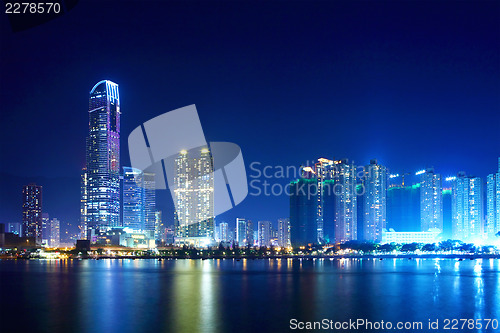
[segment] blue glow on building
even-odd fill
[[[97,83],[90,92],[89,101],[89,134],[86,145],[86,167],[82,176],[82,201],[82,225],[91,229],[97,229],[103,227],[116,227],[121,225],[120,218],[120,109],[118,85],[108,80],[104,80]]]

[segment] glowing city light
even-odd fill
[[[456,177],[454,176],[450,177],[446,177],[445,180],[448,181],[452,181],[456,179]]]
[[[303,170],[303,172],[310,172],[314,174],[315,174],[315,172],[313,168],[311,167],[304,167]]]
[[[393,178],[399,177],[399,174],[390,174],[389,177],[390,178],[392,179]]]
[[[425,170],[421,170],[415,173],[417,174],[414,175],[420,175],[425,173]]]

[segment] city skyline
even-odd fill
[[[71,189],[85,163],[85,145],[82,140],[88,133],[86,108],[89,88],[103,78],[120,84],[122,116],[121,123],[121,146],[125,145],[125,137],[139,125],[163,112],[195,103],[208,141],[225,140],[241,145],[247,164],[257,160],[264,165],[299,165],[308,159],[325,156],[331,159],[347,158],[360,166],[375,158],[392,172],[401,173],[432,167],[445,178],[461,171],[484,178],[491,173],[500,149],[498,111],[499,68],[500,42],[498,4],[457,2],[452,5],[442,2],[427,5],[410,2],[397,4],[336,2],[331,4],[293,3],[283,7],[279,3],[245,4],[245,10],[235,11],[232,5],[199,4],[195,11],[188,4],[174,3],[158,4],[158,10],[148,14],[135,11],[132,3],[103,6],[95,17],[95,7],[83,2],[66,15],[45,25],[15,34],[6,31],[7,25],[2,26],[3,60],[0,65],[4,93],[0,98],[5,111],[1,115],[5,128],[0,135],[2,146],[0,218],[9,221],[18,220],[20,194],[10,197],[16,187],[34,181],[42,185],[55,177],[53,188],[45,188],[48,212],[73,225],[77,223],[80,208],[74,199],[78,192]],[[249,198],[222,217],[230,222],[241,215],[258,222],[257,210],[268,219],[275,220],[287,212],[287,198]],[[90,34],[96,24],[106,25],[117,37],[131,22],[136,22],[144,30],[132,32],[115,44],[103,35]],[[71,62],[61,62],[52,57],[54,49]],[[129,165],[127,151],[122,149],[120,165]],[[37,53],[39,62],[21,61],[28,55]],[[161,207],[165,217],[172,217],[173,208]],[[78,22],[70,32],[64,28],[67,22]],[[154,24],[143,26],[144,14]],[[186,26],[182,17],[199,24]],[[297,30],[284,28],[298,22]],[[98,49],[103,51],[97,58],[93,52]],[[283,16],[276,17],[275,12],[285,11]],[[70,47],[60,48],[69,41]],[[126,23],[120,17],[130,17]],[[133,42],[140,47],[128,47]]]
[[[500,328],[500,0],[398,1],[374,0],[203,1],[90,1],[64,0],[41,3],[6,2],[0,33],[0,274],[3,286],[0,332],[279,332],[294,331],[425,332],[454,331],[489,332]]]
[[[301,167],[306,180],[317,175],[325,189],[337,182],[341,182],[343,188],[357,189],[351,195],[359,200],[358,209],[355,204],[347,210],[359,213],[350,218],[354,221],[346,224],[343,220],[350,217],[345,213],[345,209],[335,210],[334,226],[335,242],[343,242],[354,240],[382,241],[382,229],[387,230],[386,222],[382,222],[378,226],[367,224],[367,216],[374,216],[369,207],[383,199],[373,199],[374,183],[380,183],[383,178],[387,182],[395,178],[403,178],[398,174],[388,174],[385,166],[378,165],[376,160],[371,160],[369,165],[364,166],[362,175],[358,175],[356,166],[346,160],[334,161],[320,158],[313,169],[309,167]],[[456,177],[447,177],[446,181],[451,183],[453,223],[447,227],[452,229],[452,239],[469,240],[476,240],[486,235],[491,237],[499,231],[496,220],[496,202],[498,198],[495,181],[491,187],[491,181],[496,179],[496,174],[489,174],[486,181],[480,177],[468,176],[463,172],[459,172]],[[155,205],[154,174],[150,174],[128,167],[123,167],[123,190],[120,195],[123,196],[123,214],[118,224],[109,227],[132,227],[137,230],[149,230],[155,232],[157,226]],[[407,188],[419,188],[420,231],[440,230],[445,232],[443,225],[443,198],[450,190],[442,186],[441,174],[435,174],[433,167],[415,172],[414,176],[418,176],[420,182],[407,184]],[[320,228],[328,231],[328,227],[324,226],[323,213],[328,210],[325,199],[322,194],[322,186],[318,186],[318,193],[314,194],[318,199],[318,206],[311,211],[317,232],[315,232],[319,244],[324,242],[318,236]],[[208,153],[208,149],[201,149],[201,158],[191,158],[188,165],[187,151],[181,151],[176,161],[179,168],[184,160],[186,170],[194,170],[196,174],[209,171],[208,165],[201,160]],[[251,226],[251,219],[247,221],[243,218],[236,218],[235,231],[235,242],[247,245],[246,238],[255,231]],[[141,206],[139,215],[136,219],[140,226],[129,223],[127,218],[125,197],[133,193],[140,188],[139,198],[130,201],[134,211],[134,206]],[[257,244],[262,244],[261,223],[268,223],[270,229],[276,231],[277,242],[283,243],[279,234],[281,221],[285,218],[279,218],[273,222],[259,221],[257,232]],[[467,216],[468,206],[464,206],[468,199],[456,199],[461,196],[467,196],[470,191],[477,205],[470,209],[477,211],[470,214],[477,217],[470,222]],[[332,196],[336,207],[344,206],[343,192]],[[148,204],[153,204],[152,216],[153,222],[148,224],[145,212]],[[57,218],[49,221],[47,213],[48,230],[52,228],[50,223],[55,220],[57,224],[58,235],[60,227]],[[397,181],[389,186],[378,184],[386,191],[398,185]],[[348,231],[354,228],[354,234],[346,239],[345,232],[346,225]],[[24,187],[26,192],[29,187],[39,188],[41,199],[41,187],[33,183]],[[49,244],[54,243],[51,230],[46,238]],[[176,179],[193,177],[180,174],[178,169]],[[244,223],[243,232],[239,231],[238,219]],[[377,236],[370,236],[370,228],[375,228]],[[363,195],[357,193],[359,186],[364,186]],[[270,230],[264,243],[270,245]],[[25,226],[23,234],[29,237],[26,233],[30,229]],[[389,218],[389,225],[394,227],[394,221]],[[135,187],[127,190],[127,182]],[[345,182],[345,175],[354,180]],[[41,236],[36,236],[37,243],[41,243]],[[166,228],[169,224],[163,221],[162,225]],[[273,228],[273,223],[277,221],[277,228]],[[360,236],[355,230],[363,230]],[[326,238],[326,242],[332,243],[332,239]],[[145,181],[147,176],[151,179],[149,183]],[[153,195],[143,193],[149,190]],[[146,204],[146,197],[152,198]],[[225,222],[217,221],[218,226]],[[500,156],[497,162],[500,168]],[[40,226],[46,223],[40,220]],[[398,227],[397,231],[406,231]],[[211,230],[211,239],[215,235]],[[377,215],[377,208],[372,211]],[[412,232],[419,231],[413,227]],[[474,192],[474,186],[479,189]],[[313,197],[312,203],[317,200]],[[412,175],[406,174],[407,178]],[[386,213],[381,211],[382,216]],[[327,183],[331,180],[332,184]]]

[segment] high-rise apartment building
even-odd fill
[[[155,175],[152,173],[146,173],[141,170],[129,167],[123,167],[122,202],[123,207],[122,212],[123,226],[137,230],[148,231],[153,234],[156,229],[156,213],[155,186]]]
[[[317,232],[317,243],[321,244],[327,242],[333,237],[334,229],[334,216],[328,214],[332,207],[328,205],[328,196],[331,196],[333,188],[327,183],[332,181],[335,173],[335,167],[338,162],[324,158],[319,158],[315,164],[314,169],[309,171],[314,175],[317,182],[317,194],[316,198],[317,202],[316,224]]]
[[[91,229],[107,228],[120,226],[120,104],[118,85],[108,80],[99,81],[91,90],[89,98],[89,133],[86,144],[86,167],[82,173],[81,222]]]
[[[229,241],[228,232],[228,223],[224,222],[221,222],[219,225],[219,237],[221,242],[227,242]]]
[[[280,218],[282,219],[278,219],[278,245],[281,247],[289,247],[291,246],[290,233],[290,219],[288,218]]]
[[[498,159],[498,168],[496,173],[490,174],[487,177],[486,191],[487,197],[486,205],[487,233],[488,237],[492,238],[500,232],[500,156]]]
[[[80,180],[80,217],[79,230],[81,239],[87,239],[87,233],[88,225],[87,220],[88,216],[87,211],[88,203],[87,205],[88,197],[88,180],[86,167],[82,169]]]
[[[386,228],[387,210],[387,168],[377,163],[377,160],[371,160],[369,165],[365,166],[363,181],[363,206],[363,239],[369,241],[378,242],[382,242],[382,231]]]
[[[253,223],[251,220],[247,220],[246,227],[246,243],[247,245],[254,246],[254,230]]]
[[[463,172],[458,174],[452,185],[452,214],[453,222],[452,229],[453,239],[465,241],[471,241],[478,240],[483,238],[483,186],[481,178],[477,177],[467,176]]]
[[[60,221],[56,218],[52,218],[49,223],[50,227],[50,235],[48,245],[51,247],[59,247],[60,243]]]
[[[161,241],[161,242],[165,242],[165,234],[166,226],[162,218],[162,211],[160,210],[156,210],[155,213],[155,239]]]
[[[23,233],[24,237],[30,237],[35,238],[36,244],[41,244],[42,238],[42,187],[33,183],[23,187],[22,213],[23,223]]]
[[[349,164],[347,160],[330,160],[321,157],[313,167],[302,167],[302,178],[290,183],[290,226],[291,242],[293,246],[300,246],[314,243],[318,244],[339,242],[343,242],[357,239],[357,207],[356,172],[354,164]]]
[[[421,179],[420,184],[420,199],[421,231],[427,231],[431,229],[436,229],[443,230],[443,215],[442,192],[442,180],[440,174],[436,174],[432,168],[429,168],[420,174]]]
[[[245,219],[243,218],[236,218],[236,241],[241,248],[247,244],[247,239],[246,241],[247,235],[247,224]]]
[[[144,230],[154,234],[157,219],[156,218],[156,192],[155,173],[149,172],[143,172],[143,176],[142,178],[143,182],[144,196]]]
[[[258,221],[258,245],[262,247],[262,246],[267,247],[271,245],[272,229],[272,225],[270,221]]]
[[[354,164],[345,159],[338,161],[335,166],[334,182],[335,200],[334,215],[335,213],[335,242],[341,243],[357,239],[357,196],[356,187],[357,183],[356,178],[356,172]]]
[[[50,218],[48,213],[44,212],[42,212],[42,240],[45,241],[50,239]]]
[[[176,209],[176,242],[184,244],[188,243],[197,246],[204,246],[214,241],[214,187],[213,164],[212,158],[208,148],[202,148],[197,156],[195,152],[181,151],[175,159],[174,193],[174,197]]]
[[[141,170],[129,167],[123,167],[122,203],[123,205],[122,210],[123,226],[137,230],[143,230],[145,225],[144,222],[144,197],[143,178],[143,174]]]

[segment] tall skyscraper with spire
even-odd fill
[[[86,167],[82,174],[82,224],[91,229],[95,229],[120,226],[120,103],[118,85],[108,80],[102,80],[91,89],[89,99],[89,133],[86,144]]]

